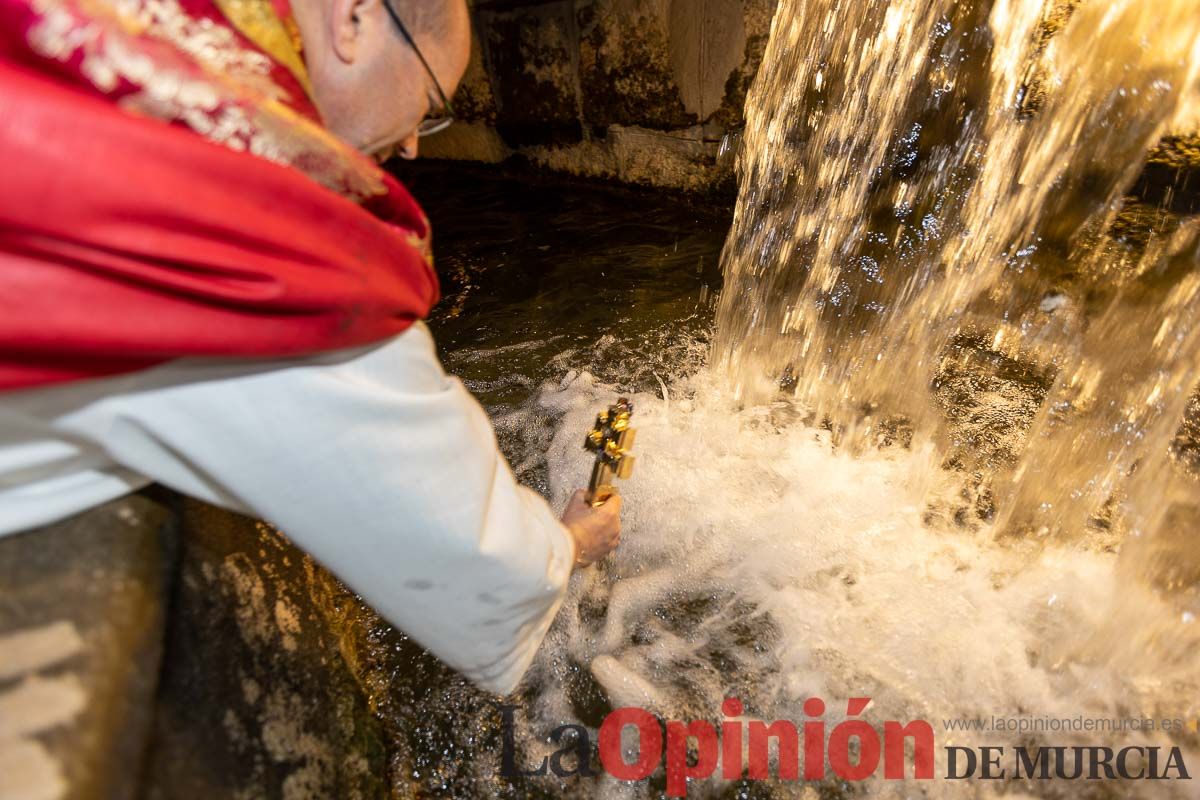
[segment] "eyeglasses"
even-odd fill
[[[448,127],[454,120],[454,113],[449,100],[442,88],[429,64],[417,46],[413,37],[403,23],[389,0],[383,0],[383,5],[402,36],[414,52],[431,79],[436,90],[442,107],[440,116],[426,118],[418,125],[417,132],[418,137],[424,137],[441,131]]]

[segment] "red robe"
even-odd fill
[[[298,53],[289,70],[225,18],[210,0],[158,0],[140,5],[133,17],[97,0],[0,0],[0,307],[0,391],[135,370],[181,356],[290,356],[367,343],[397,334],[428,313],[438,293],[428,253],[429,226],[415,201],[393,177],[322,129],[307,94]]]

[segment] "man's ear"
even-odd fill
[[[378,0],[330,0],[330,38],[335,53],[340,60],[346,63],[352,63],[359,58],[363,45],[366,28],[365,23],[369,21],[371,7],[378,4]]]

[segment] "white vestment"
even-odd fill
[[[443,372],[427,328],[421,324],[382,344],[298,359],[265,361],[190,359],[123,376],[0,394],[0,535],[54,522],[157,481],[179,492],[271,522],[363,596],[382,616],[481,686],[499,692],[510,692],[529,665],[562,600],[574,559],[574,544],[564,527],[539,494],[518,485],[500,452],[485,412],[457,379]]]

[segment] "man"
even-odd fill
[[[619,497],[592,509],[577,491],[560,522],[538,495],[516,484],[483,411],[457,380],[444,375],[422,319],[436,298],[425,218],[402,186],[362,155],[417,157],[419,134],[445,125],[449,99],[469,60],[469,21],[463,0],[299,0],[290,9],[279,0],[0,0],[0,157],[7,173],[0,192],[0,535],[55,522],[156,481],[200,499],[273,522],[417,641],[485,688],[508,693],[520,679],[557,610],[571,570],[606,555],[619,542]]]

